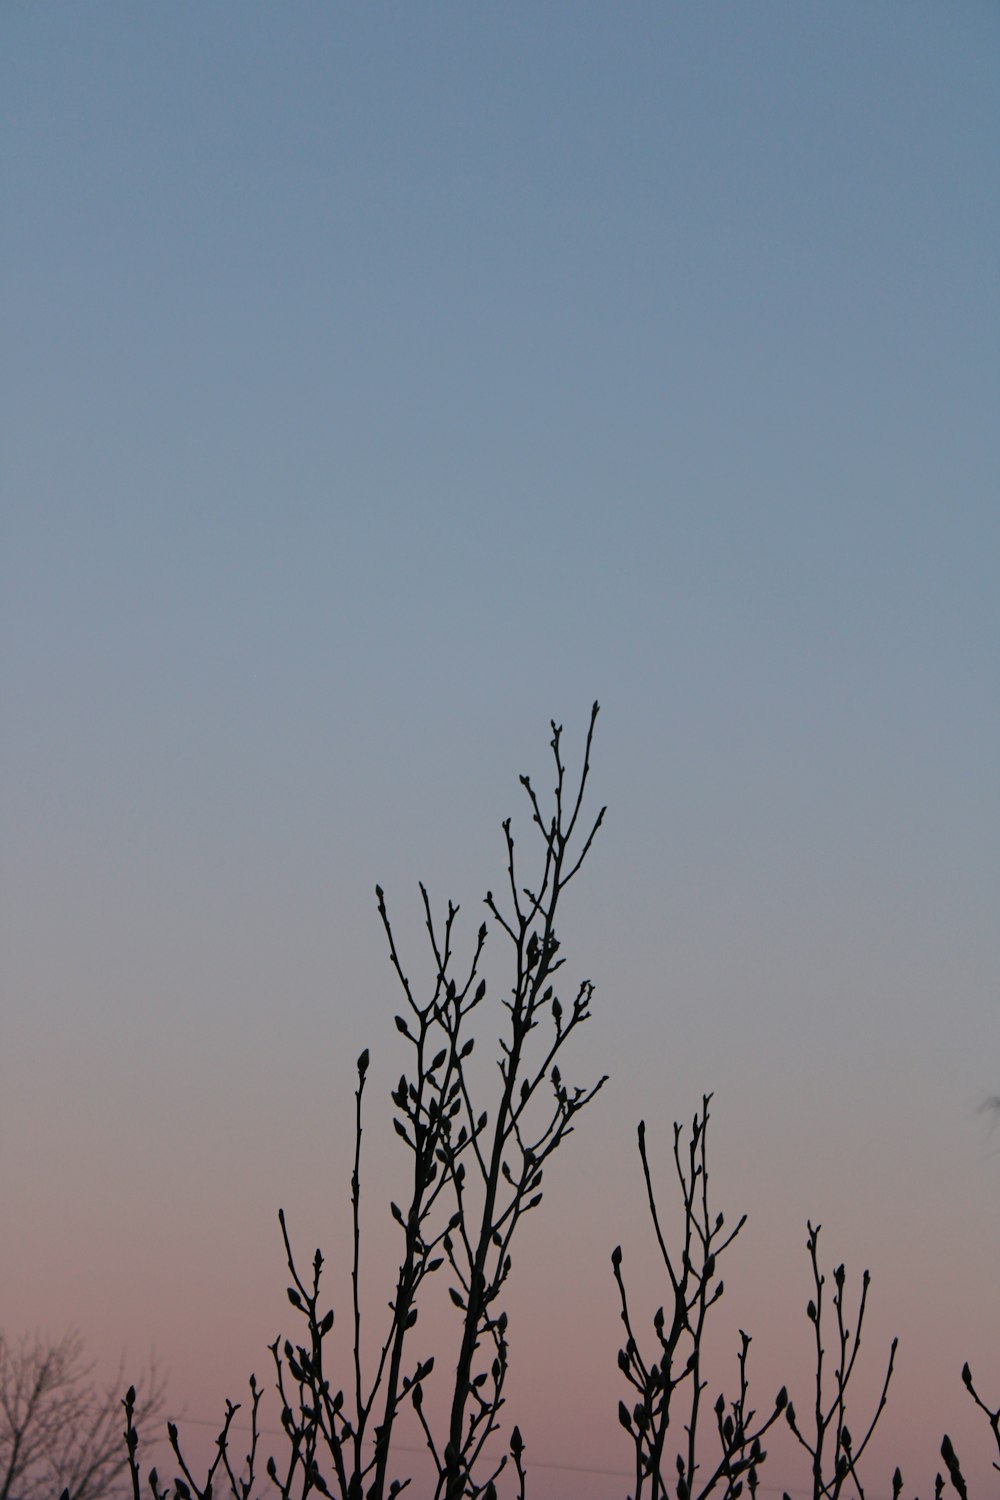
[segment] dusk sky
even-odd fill
[[[504,872],[503,817],[531,848],[521,772],[550,790],[549,719],[562,722],[573,766],[599,698],[591,797],[610,809],[562,924],[568,989],[594,981],[594,1015],[564,1073],[610,1081],[546,1172],[546,1199],[515,1240],[506,1428],[521,1425],[533,1500],[623,1500],[631,1450],[618,1424],[620,1327],[609,1253],[619,1241],[646,1325],[663,1298],[634,1136],[643,1117],[668,1205],[671,1128],[710,1092],[717,1206],[750,1222],[730,1254],[710,1396],[733,1388],[738,1327],[752,1333],[751,1377],[763,1406],[783,1383],[809,1403],[807,1218],[821,1222],[825,1264],[873,1274],[864,1389],[877,1387],[891,1336],[900,1335],[897,1374],[867,1476],[880,1500],[899,1461],[909,1494],[929,1495],[947,1429],[981,1495],[992,1493],[988,1428],[958,1378],[965,1359],[992,1403],[1000,1402],[1000,1128],[980,1106],[1000,1088],[1000,13],[996,3],[526,4],[9,4],[0,13],[2,285],[2,1034],[0,1038],[0,1328],[78,1328],[102,1370],[159,1356],[196,1447],[293,1319],[276,1216],[282,1205],[305,1259],[322,1244],[347,1356],[349,1159],[356,1055],[372,1048],[364,1167],[371,1317],[391,1297],[396,1235],[386,1207],[403,1168],[387,1097],[407,1060],[373,887],[383,884],[413,978],[429,974],[417,883],[460,902],[468,945]],[[780,1436],[762,1482],[803,1492],[808,1468]],[[479,1046],[497,1037],[504,970],[495,933],[497,984]],[[424,1338],[445,1366],[456,1328],[442,1316]]]

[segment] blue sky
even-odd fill
[[[500,870],[499,819],[517,808],[517,772],[543,773],[547,722],[554,714],[577,743],[593,697],[602,701],[594,791],[611,809],[570,929],[600,999],[580,1070],[613,1075],[588,1150],[614,1207],[639,1113],[666,1126],[715,1087],[734,1191],[753,1186],[763,1268],[812,1213],[839,1229],[842,1258],[936,1268],[950,1246],[970,1287],[1000,1249],[1000,1177],[976,1103],[1000,1085],[997,920],[1000,743],[998,209],[1000,16],[993,5],[682,6],[131,6],[7,5],[0,23],[4,201],[2,540],[4,983],[11,1045],[1,1062],[0,1160],[11,1201],[29,1192],[39,1226],[77,1205],[81,1264],[107,1264],[106,1219],[163,1191],[212,1194],[203,1141],[225,1141],[233,1199],[268,1226],[289,1178],[298,1126],[268,1105],[276,1079],[307,1080],[311,1124],[333,1130],[347,1064],[367,1042],[392,1076],[391,995],[371,892],[380,879],[417,942],[416,878],[474,907]],[[606,1225],[569,1164],[560,1221],[596,1236]],[[133,1341],[143,1293],[139,1277],[104,1335]],[[927,1304],[917,1269],[898,1273],[900,1324]],[[83,1323],[71,1272],[51,1264],[61,1316]],[[7,1244],[10,1275],[36,1263],[28,1227]],[[948,1224],[917,1249],[916,1223],[936,1203]],[[605,1289],[607,1246],[596,1244],[593,1286]],[[117,1307],[95,1268],[87,1295]],[[170,1359],[184,1383],[183,1338]]]

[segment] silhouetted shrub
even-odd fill
[[[423,998],[409,984],[380,887],[377,905],[404,1005],[394,1024],[411,1049],[411,1064],[391,1094],[394,1127],[411,1159],[408,1200],[390,1207],[403,1243],[387,1326],[370,1380],[363,1377],[360,1326],[362,1120],[369,1051],[358,1057],[351,1187],[353,1342],[347,1354],[332,1355],[333,1312],[321,1300],[323,1257],[318,1248],[305,1271],[296,1260],[284,1214],[278,1212],[290,1279],[287,1298],[301,1320],[299,1341],[279,1338],[270,1346],[284,1445],[282,1459],[260,1460],[260,1385],[250,1376],[249,1448],[241,1465],[232,1454],[236,1404],[228,1400],[212,1459],[200,1479],[191,1471],[175,1423],[166,1430],[179,1473],[165,1483],[152,1468],[144,1483],[153,1500],[208,1500],[221,1489],[238,1500],[275,1492],[285,1500],[316,1493],[346,1500],[386,1500],[411,1483],[389,1472],[399,1464],[393,1436],[404,1408],[415,1414],[432,1464],[434,1500],[494,1500],[498,1478],[507,1470],[519,1500],[525,1497],[524,1443],[515,1424],[499,1463],[487,1463],[484,1444],[498,1429],[509,1356],[507,1319],[497,1302],[511,1270],[510,1248],[518,1223],[541,1202],[543,1169],[602,1085],[571,1086],[562,1078],[562,1057],[575,1030],[589,1018],[593,987],[585,980],[566,1001],[555,992],[563,962],[555,925],[564,892],[587,856],[604,815],[581,822],[598,705],[593,705],[579,777],[570,786],[562,754],[562,730],[552,723],[555,787],[552,808],[545,812],[528,777],[521,778],[541,844],[539,869],[532,886],[521,885],[509,820],[504,823],[507,889],[502,900],[487,892],[485,905],[506,942],[511,974],[509,993],[500,999],[499,1088],[485,1101],[470,1073],[470,1018],[486,1004],[487,987],[479,972],[488,928],[481,925],[469,965],[460,970],[453,949],[458,906],[436,919],[425,887],[419,887],[436,979]],[[611,1256],[626,1337],[617,1362],[632,1391],[618,1412],[634,1453],[634,1500],[731,1500],[759,1489],[769,1434],[783,1417],[808,1459],[813,1500],[865,1499],[861,1462],[887,1401],[897,1348],[893,1340],[879,1399],[867,1421],[848,1426],[848,1390],[858,1357],[870,1283],[865,1270],[852,1331],[847,1324],[847,1272],[838,1264],[829,1301],[819,1261],[819,1226],[807,1225],[814,1292],[807,1309],[815,1350],[813,1391],[799,1410],[783,1387],[761,1413],[750,1404],[748,1361],[751,1338],[741,1332],[736,1394],[708,1402],[705,1343],[708,1315],[724,1293],[718,1265],[741,1231],[710,1205],[707,1147],[710,1096],[705,1097],[688,1135],[674,1127],[673,1162],[682,1200],[679,1243],[667,1241],[654,1191],[643,1124],[639,1126],[639,1151],[652,1223],[666,1275],[666,1300],[652,1318],[652,1343],[642,1349],[627,1298],[620,1246]],[[426,1282],[444,1273],[459,1328],[454,1366],[408,1357],[408,1336],[416,1323]],[[140,1404],[133,1388],[125,1397],[126,1449],[135,1500],[144,1490],[138,1455]],[[936,1476],[936,1498],[949,1486],[964,1500],[968,1487],[948,1437],[941,1447],[947,1477]],[[967,1365],[961,1379],[992,1429],[1000,1456],[1000,1416],[978,1394]],[[444,1425],[429,1415],[423,1393],[433,1380],[437,1388]],[[903,1492],[899,1468],[891,1480],[894,1500]],[[827,1355],[832,1318],[832,1368]]]

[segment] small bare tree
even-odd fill
[[[673,1166],[680,1189],[681,1228],[673,1249],[667,1241],[654,1191],[643,1123],[639,1124],[638,1143],[650,1214],[669,1285],[669,1301],[653,1315],[655,1342],[649,1352],[639,1346],[623,1275],[621,1246],[612,1251],[612,1265],[627,1339],[617,1361],[635,1396],[619,1403],[619,1419],[634,1449],[634,1500],[709,1500],[736,1500],[745,1490],[754,1498],[768,1453],[761,1441],[784,1411],[786,1422],[808,1459],[812,1500],[866,1500],[860,1462],[885,1411],[898,1343],[893,1338],[880,1393],[870,1416],[854,1436],[848,1424],[848,1389],[857,1365],[871,1279],[866,1269],[851,1329],[845,1303],[847,1276],[843,1264],[833,1270],[834,1294],[827,1304],[826,1277],[819,1265],[819,1226],[807,1225],[813,1292],[806,1307],[813,1340],[813,1388],[806,1415],[800,1417],[783,1386],[763,1417],[750,1405],[747,1366],[750,1336],[740,1331],[737,1396],[729,1401],[720,1392],[708,1420],[706,1403],[705,1338],[708,1312],[723,1296],[723,1282],[717,1278],[719,1259],[743,1230],[746,1215],[728,1230],[723,1214],[710,1209],[707,1143],[710,1096],[705,1096],[685,1145],[681,1125],[674,1125]],[[944,1500],[947,1485],[962,1500],[970,1500],[968,1486],[952,1442],[946,1435],[940,1447],[948,1480],[938,1473],[934,1486],[934,1500]],[[993,1410],[979,1394],[967,1363],[962,1370],[962,1383],[988,1421],[1000,1456],[1000,1408]],[[900,1500],[904,1480],[897,1466],[891,1481],[892,1500]]]
[[[55,1341],[36,1334],[14,1343],[0,1330],[0,1500],[49,1500],[62,1493],[64,1500],[103,1500],[120,1493],[128,1461],[121,1442],[120,1408],[121,1366],[115,1380],[106,1387],[94,1382],[94,1365],[85,1359],[83,1340],[72,1330]],[[151,1364],[136,1400],[136,1412],[146,1419],[154,1418],[162,1406],[162,1385],[155,1364]]]
[[[681,1500],[705,1500],[714,1494],[725,1500],[742,1492],[744,1479],[752,1495],[767,1453],[760,1442],[787,1404],[784,1387],[762,1418],[750,1404],[747,1364],[751,1336],[741,1331],[738,1395],[728,1403],[721,1392],[710,1411],[705,1404],[704,1342],[708,1313],[723,1295],[724,1285],[717,1277],[719,1259],[744,1228],[745,1215],[729,1230],[723,1214],[711,1211],[706,1149],[710,1094],[704,1097],[684,1151],[680,1124],[674,1126],[673,1163],[681,1194],[682,1220],[679,1251],[670,1251],[663,1231],[648,1159],[644,1123],[639,1123],[638,1140],[649,1209],[669,1285],[669,1301],[653,1317],[655,1340],[651,1353],[642,1353],[635,1332],[623,1277],[621,1246],[613,1251],[612,1262],[627,1340],[617,1357],[621,1371],[637,1395],[632,1406],[619,1402],[619,1420],[634,1444],[634,1500],[660,1500],[673,1492]],[[671,1465],[674,1471],[673,1491],[666,1476]],[[668,1432],[673,1421],[676,1437]]]
[[[496,1481],[512,1459],[516,1500],[525,1497],[524,1444],[517,1425],[508,1430],[506,1454],[490,1461],[485,1444],[498,1432],[508,1366],[507,1316],[498,1304],[511,1268],[511,1245],[518,1223],[541,1201],[543,1168],[604,1082],[570,1087],[562,1077],[563,1053],[573,1033],[589,1017],[592,986],[584,980],[565,1002],[555,991],[563,961],[555,926],[563,894],[585,860],[603,818],[581,823],[596,715],[593,706],[579,778],[571,786],[562,755],[562,730],[553,723],[554,805],[545,813],[529,778],[520,777],[542,845],[539,871],[532,885],[521,884],[509,819],[504,825],[507,889],[501,900],[486,892],[487,911],[506,941],[512,980],[501,998],[497,1087],[485,1096],[472,1070],[473,1027],[486,1013],[487,985],[480,972],[488,929],[483,923],[463,965],[456,956],[458,906],[436,917],[424,886],[419,887],[433,968],[426,994],[409,980],[380,887],[376,903],[403,1003],[394,1023],[408,1050],[408,1063],[391,1095],[394,1128],[409,1155],[407,1194],[387,1210],[403,1242],[386,1326],[374,1344],[362,1338],[361,1218],[363,1105],[370,1060],[368,1048],[358,1057],[350,1199],[352,1239],[349,1347],[334,1356],[334,1312],[320,1300],[324,1258],[318,1249],[306,1270],[297,1261],[283,1211],[279,1218],[289,1276],[288,1299],[300,1319],[300,1342],[278,1338],[269,1346],[280,1409],[282,1458],[261,1459],[261,1386],[250,1376],[249,1439],[242,1463],[234,1456],[237,1403],[228,1400],[213,1455],[202,1477],[195,1478],[174,1423],[166,1429],[177,1472],[166,1484],[151,1468],[144,1483],[151,1500],[256,1500],[262,1493],[303,1500],[313,1492],[345,1500],[392,1500],[411,1480],[389,1475],[399,1458],[398,1420],[408,1412],[423,1435],[434,1477],[423,1493],[434,1500],[496,1500]],[[865,1270],[856,1313],[847,1326],[845,1267],[834,1269],[832,1299],[819,1266],[819,1227],[807,1226],[814,1292],[806,1309],[813,1332],[815,1387],[801,1419],[783,1387],[761,1413],[749,1402],[749,1335],[741,1331],[736,1394],[709,1402],[705,1344],[709,1313],[724,1293],[718,1265],[745,1225],[745,1215],[731,1228],[710,1203],[707,1149],[710,1095],[705,1096],[689,1132],[674,1126],[673,1165],[681,1195],[678,1243],[668,1244],[653,1185],[644,1124],[637,1134],[648,1205],[669,1288],[648,1348],[640,1347],[625,1288],[620,1245],[611,1256],[626,1337],[617,1362],[632,1392],[618,1414],[634,1448],[634,1500],[735,1500],[745,1492],[754,1500],[768,1453],[763,1441],[782,1415],[810,1462],[813,1500],[865,1500],[859,1464],[885,1408],[897,1349],[893,1340],[880,1396],[858,1439],[847,1424],[847,1392],[858,1358],[870,1279]],[[413,1357],[412,1340],[428,1279],[444,1269],[457,1326],[451,1360]],[[124,1398],[126,1450],[134,1500],[144,1491],[138,1453],[142,1402],[133,1387]],[[948,1476],[935,1478],[935,1500],[950,1490],[968,1500],[968,1487],[949,1437],[940,1448]],[[979,1396],[966,1365],[962,1382],[989,1422],[1000,1454],[1000,1415]],[[98,1492],[79,1486],[66,1500],[90,1500]],[[892,1479],[893,1500],[901,1500],[903,1481],[898,1467]],[[42,1500],[23,1488],[16,1500]],[[8,1482],[0,1500],[15,1500]]]
[[[853,1331],[847,1324],[845,1306],[846,1271],[842,1263],[833,1272],[835,1290],[832,1299],[834,1318],[832,1380],[827,1373],[826,1364],[828,1332],[824,1332],[826,1277],[819,1269],[818,1246],[820,1227],[807,1223],[807,1243],[815,1292],[807,1303],[807,1315],[814,1332],[814,1389],[808,1423],[799,1419],[793,1403],[789,1403],[785,1414],[790,1428],[810,1459],[813,1500],[838,1500],[849,1484],[849,1492],[864,1500],[865,1491],[857,1468],[885,1408],[899,1340],[892,1340],[880,1396],[861,1438],[853,1436],[847,1422],[847,1389],[856,1368],[871,1278],[868,1269],[864,1271]],[[902,1479],[898,1467],[893,1478],[894,1500],[902,1490]]]
[[[487,990],[480,968],[488,929],[483,923],[464,966],[455,955],[459,907],[449,902],[443,919],[435,917],[427,891],[419,887],[433,966],[429,993],[422,996],[407,976],[381,888],[375,894],[391,963],[405,1003],[394,1024],[409,1049],[409,1064],[392,1093],[395,1129],[411,1158],[408,1199],[389,1208],[403,1242],[387,1328],[369,1363],[361,1325],[361,1229],[363,1099],[369,1065],[368,1049],[358,1058],[351,1188],[352,1234],[350,1351],[340,1356],[338,1374],[331,1355],[334,1313],[321,1302],[322,1254],[317,1249],[307,1272],[296,1259],[283,1212],[279,1214],[290,1279],[288,1298],[305,1325],[298,1341],[276,1339],[271,1348],[284,1442],[283,1459],[268,1458],[266,1472],[282,1500],[332,1492],[345,1500],[385,1500],[410,1482],[390,1475],[396,1420],[407,1406],[415,1413],[436,1475],[433,1500],[491,1500],[509,1455],[488,1463],[485,1446],[498,1429],[508,1365],[507,1315],[497,1304],[511,1269],[511,1244],[519,1222],[541,1202],[543,1169],[602,1085],[570,1086],[559,1064],[573,1034],[589,1017],[593,985],[583,980],[566,1001],[556,993],[563,960],[556,926],[564,893],[585,860],[604,815],[581,822],[598,704],[593,704],[580,774],[571,786],[563,757],[561,728],[553,722],[554,803],[546,812],[528,776],[520,777],[542,845],[537,875],[527,886],[517,865],[510,819],[503,824],[507,890],[502,899],[487,891],[486,909],[506,941],[512,979],[498,1011],[502,1019],[496,1092],[485,1100],[471,1073],[472,1021],[481,1019]],[[153,1500],[206,1500],[225,1486],[236,1500],[249,1500],[258,1475],[260,1386],[251,1376],[250,1447],[241,1466],[230,1453],[235,1404],[229,1401],[213,1458],[203,1479],[195,1479],[173,1423],[167,1436],[180,1473],[164,1488],[154,1468],[147,1480]],[[426,1280],[445,1266],[458,1324],[455,1357],[443,1365],[408,1354]],[[140,1497],[137,1415],[132,1391],[125,1399],[126,1433],[134,1496]],[[523,1442],[516,1425],[507,1438],[519,1495],[524,1498]],[[442,1425],[429,1414],[423,1391],[432,1379],[441,1382]]]

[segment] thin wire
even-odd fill
[[[533,1469],[542,1469],[600,1477],[631,1479],[634,1475],[634,1470],[582,1465],[557,1461],[530,1458],[526,1467]],[[762,1493],[796,1496],[808,1496],[813,1492],[809,1489],[759,1483],[758,1491]],[[184,1416],[180,1420],[188,1424],[219,1429],[220,1424],[207,1419]],[[393,1443],[394,1448],[403,1452],[421,1454],[427,1452],[424,1446],[400,1443]],[[284,1436],[284,1430],[258,1426],[258,1433],[262,1436]],[[241,1431],[247,1433],[251,1430],[248,1424],[233,1422],[229,1431]],[[871,1500],[879,1500],[873,1496]]]

